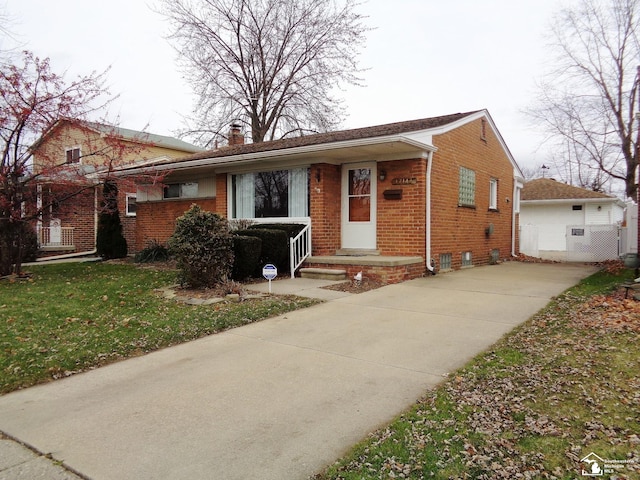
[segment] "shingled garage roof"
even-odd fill
[[[324,145],[334,143],[388,136],[417,131],[442,127],[479,112],[473,111],[417,120],[400,122],[370,127],[316,134],[298,137],[294,137],[278,140],[224,147],[216,150],[211,150],[179,158],[156,163],[154,165],[172,164],[177,166],[181,163],[197,160],[222,158],[266,152],[291,149],[316,145]]]
[[[616,200],[614,197],[598,192],[565,184],[551,179],[544,178],[528,181],[524,186],[521,192],[521,201],[565,200],[582,199],[609,199]]]

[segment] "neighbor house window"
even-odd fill
[[[459,206],[475,206],[475,184],[476,180],[475,175],[475,171],[464,167],[460,167],[459,174]]]
[[[489,192],[490,196],[489,201],[489,209],[493,210],[497,210],[498,206],[498,183],[497,179],[490,179]]]
[[[309,216],[309,168],[300,168],[288,170],[281,170],[231,175],[231,218],[238,218],[303,217]]]
[[[463,267],[470,266],[474,265],[473,264],[472,256],[472,252],[468,251],[462,253],[461,263]]]
[[[79,147],[75,147],[71,148],[67,148],[66,151],[66,163],[69,164],[75,163],[79,163],[81,155],[81,152]]]
[[[186,183],[177,183],[165,184],[163,192],[163,199],[182,198],[193,198],[197,197],[198,193],[198,182],[188,182]]]
[[[132,193],[127,193],[126,196],[126,216],[136,216],[137,205],[136,204],[136,194]]]

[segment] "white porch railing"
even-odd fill
[[[297,236],[292,238],[290,242],[290,257],[291,279],[295,278],[295,271],[311,253],[311,225],[307,224],[298,234]]]
[[[38,240],[41,247],[70,247],[74,245],[74,227],[41,227],[39,231],[39,238]]]

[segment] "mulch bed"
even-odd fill
[[[386,283],[365,279],[361,282],[349,281],[323,287],[322,288],[335,291],[340,291],[350,293],[357,294],[365,292],[379,288],[386,285]]]

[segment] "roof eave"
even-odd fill
[[[327,153],[331,151],[343,151],[355,148],[397,143],[407,145],[425,153],[437,151],[435,146],[409,138],[402,134],[365,138],[319,144],[249,153],[218,157],[208,157],[200,159],[181,162],[172,162],[156,165],[147,165],[158,170],[181,170],[208,166],[222,168],[230,165],[237,166],[268,160],[275,160],[313,154]],[[122,174],[136,174],[138,169],[122,169]]]
[[[521,205],[539,205],[562,204],[589,203],[615,203],[620,204],[621,200],[615,197],[603,197],[601,198],[581,198],[559,199],[530,200],[521,200]]]

